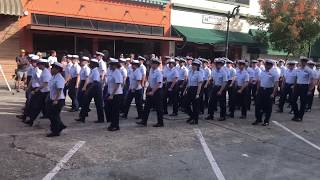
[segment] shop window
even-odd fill
[[[113,23],[113,31],[116,32],[125,32],[126,30],[126,25],[122,23]]]
[[[154,35],[163,36],[164,32],[163,27],[152,27],[152,35]]]
[[[126,32],[130,33],[139,34],[139,29],[138,25],[132,24],[127,24],[126,28]]]
[[[45,15],[37,14],[32,14],[32,23],[34,24],[45,25],[49,25],[49,16]]]
[[[98,24],[98,30],[105,31],[112,31],[113,27],[112,28],[112,23],[108,22],[99,21]]]
[[[65,27],[66,25],[66,18],[61,16],[49,16],[50,25],[54,26],[58,26]]]
[[[152,34],[152,30],[150,26],[141,26],[143,25],[139,26],[140,34],[152,35],[150,34]]]
[[[76,28],[82,28],[82,23],[81,19],[77,18],[67,18],[67,27]]]
[[[97,30],[98,29],[98,25],[96,21],[87,19],[83,19],[82,22],[82,26],[84,29],[88,29]]]

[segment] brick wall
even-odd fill
[[[15,58],[19,53],[19,31],[18,18],[16,17],[0,15],[0,63],[3,69],[8,80],[11,80],[11,78],[14,73],[14,71],[16,67]],[[2,81],[2,78],[0,78],[0,81]]]

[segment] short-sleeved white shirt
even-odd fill
[[[141,83],[139,83],[137,82],[142,80],[142,74],[140,70],[139,69],[135,69],[129,78],[130,78],[130,84],[129,89],[133,89],[137,90],[142,89]]]
[[[60,100],[61,99],[65,99],[65,94],[64,96],[63,89],[65,84],[65,80],[61,74],[59,73],[55,75],[54,75],[51,80],[49,84],[50,92],[50,99],[53,100],[57,100],[55,99],[58,92],[59,91],[61,91],[60,95],[58,99]]]
[[[80,75],[80,80],[85,80],[89,77],[91,70],[87,65],[85,65],[81,68]]]
[[[40,84],[41,86],[45,84],[45,83],[49,83],[52,77],[52,76],[48,69],[46,68],[44,69],[43,69],[41,74],[40,77]],[[50,88],[49,90],[49,86],[43,88],[39,91],[44,92],[49,92]]]
[[[109,75],[109,76],[105,77],[109,79],[107,81],[108,89],[108,94],[112,94],[114,90],[114,87],[117,85],[115,84],[120,84],[120,85],[116,91],[115,90],[115,94],[123,94],[123,77],[121,73],[120,69],[116,69],[114,70],[110,70]]]
[[[101,78],[100,80],[100,73],[98,67],[97,67],[93,69],[92,69],[89,76],[89,83],[93,83],[95,81],[100,82]]]

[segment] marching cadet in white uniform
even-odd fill
[[[63,70],[63,66],[61,63],[55,62],[52,65],[51,72],[53,77],[52,78],[49,84],[50,90],[50,99],[48,103],[49,118],[51,123],[50,128],[51,126],[51,133],[48,134],[47,137],[52,137],[59,136],[62,130],[66,128],[66,127],[61,120],[60,115],[62,109],[65,104],[65,95],[63,94],[63,90],[65,83],[65,81],[61,73]]]
[[[228,80],[228,75],[225,68],[223,68],[225,62],[222,58],[218,58],[214,60],[215,65],[215,69],[213,69],[212,74],[212,80],[213,88],[211,94],[210,100],[209,102],[208,117],[206,117],[206,120],[213,120],[214,118],[214,108],[217,107],[217,103],[219,103],[220,109],[220,116],[219,121],[223,121],[226,120],[226,87]]]
[[[295,85],[294,88],[293,96],[291,105],[294,112],[294,117],[291,119],[294,121],[302,121],[305,111],[307,103],[307,98],[308,94],[312,94],[312,90],[314,87],[313,81],[314,83],[313,71],[307,66],[308,58],[304,57],[300,57],[300,67],[298,67],[296,71],[297,73],[297,80]],[[298,109],[298,106],[297,101],[299,97],[300,99],[300,109]]]
[[[184,100],[184,94],[183,96],[187,84],[188,78],[188,73],[189,71],[187,67],[186,66],[186,62],[187,62],[184,58],[180,58],[179,62],[179,66],[180,66],[178,70],[178,80],[179,94],[178,98],[179,104],[179,106],[183,108]]]
[[[85,122],[85,118],[88,116],[89,108],[92,98],[94,99],[95,105],[96,107],[98,120],[94,122],[97,123],[103,123],[104,121],[103,103],[102,92],[102,86],[100,73],[99,68],[99,61],[96,59],[91,59],[90,62],[89,67],[90,65],[91,71],[89,77],[88,84],[86,85],[82,88],[84,92],[84,98],[83,107],[82,107],[79,115],[79,119],[76,119],[76,121]]]
[[[258,62],[257,60],[252,60],[251,63],[251,67],[248,67],[247,70],[249,74],[249,78],[248,93],[248,110],[252,109],[251,108],[251,100],[255,101],[256,92],[257,88],[257,82],[261,72],[261,69],[257,66]]]
[[[127,94],[128,89],[126,89],[124,88],[129,86],[126,85],[128,77],[128,72],[125,66],[126,60],[125,58],[119,58],[119,62],[121,67],[120,68],[121,75],[123,76],[123,82],[122,86],[123,90],[123,95],[122,97],[123,101],[120,106],[121,107],[121,111],[122,113],[125,105],[125,101]]]
[[[315,85],[316,85],[318,80],[317,73],[316,69],[315,68],[316,63],[311,60],[310,59],[307,63],[309,68],[312,70],[313,74],[313,78],[312,81],[314,82],[310,82],[311,85],[311,83],[313,84],[313,88],[309,94],[307,95],[306,112],[311,112],[312,104],[313,106],[313,101],[315,90]]]
[[[99,67],[100,79],[102,81],[100,81],[102,84],[101,88],[105,87],[103,85],[103,84],[105,81],[105,76],[107,72],[107,67],[106,63],[103,59],[104,55],[105,56],[102,52],[98,52],[97,50],[96,55],[96,59],[97,59],[99,63]]]
[[[188,82],[187,87],[185,91],[186,99],[185,105],[188,116],[189,114],[189,118],[186,122],[192,125],[198,124],[199,112],[199,99],[201,91],[201,89],[203,81],[203,75],[200,71],[201,61],[197,59],[195,59],[192,63],[192,67],[190,71],[189,72]]]
[[[106,78],[106,83],[108,88],[107,93],[108,93],[105,100],[104,99],[105,104],[104,108],[106,116],[107,122],[111,122],[110,126],[108,128],[109,131],[115,131],[120,130],[119,123],[119,121],[120,109],[123,102],[123,88],[124,78],[121,72],[119,60],[111,58],[110,59],[109,65],[110,63],[109,70],[110,70],[109,74]]]
[[[133,59],[131,69],[132,67],[132,72],[130,76],[129,75],[130,81],[129,91],[128,93],[125,105],[124,111],[123,118],[127,118],[128,113],[130,108],[131,103],[134,97],[135,101],[135,105],[136,103],[138,117],[135,119],[142,119],[143,115],[143,91],[141,81],[142,83],[142,74],[139,68],[140,64],[141,63],[137,60],[134,60]]]
[[[33,104],[37,102],[31,102],[33,101],[37,99],[38,98],[32,98],[33,93],[31,92],[33,91],[40,86],[40,78],[42,71],[37,66],[37,64],[39,60],[39,56],[35,55],[34,54],[31,58],[31,62],[30,65],[32,65],[32,72],[30,81],[27,88],[28,93],[27,94],[27,98],[25,106],[22,115],[17,115],[16,117],[23,120],[21,121],[24,122],[25,122],[27,117],[29,116],[30,111],[31,103]]]
[[[67,91],[69,91],[69,82],[71,78],[70,75],[70,70],[73,64],[72,62],[73,56],[69,54],[66,56],[67,60],[67,64],[65,68],[65,72],[64,76],[66,84],[65,82],[65,86],[64,91],[65,96],[67,95]]]
[[[249,75],[246,69],[245,70],[246,62],[245,60],[239,60],[238,63],[238,67],[236,75],[236,80],[234,96],[234,100],[233,100],[235,103],[231,105],[230,117],[233,118],[234,116],[235,107],[238,106],[239,106],[241,110],[241,114],[240,119],[245,119],[247,115],[248,99],[247,101],[248,95],[248,89],[247,89],[249,82]]]
[[[253,125],[257,125],[262,122],[262,117],[265,113],[265,117],[264,121],[263,126],[268,126],[272,111],[273,100],[276,94],[278,88],[280,73],[273,68],[275,64],[274,60],[266,60],[265,63],[265,70],[262,70],[257,85],[257,92],[255,108],[255,113],[256,121],[251,124]]]
[[[285,102],[287,100],[287,96],[289,96],[289,101],[291,104],[291,101],[293,89],[297,79],[296,64],[298,64],[298,62],[296,61],[288,61],[287,63],[288,67],[285,71],[283,75],[283,80],[281,85],[279,81],[279,86],[281,86],[281,91],[280,95],[279,104],[278,103],[279,108],[277,112],[282,113]]]
[[[90,59],[88,58],[90,57],[83,56],[81,59],[81,63],[80,78],[80,82],[78,90],[78,99],[79,107],[83,108],[84,99],[84,95],[85,89],[83,87],[87,86],[87,85],[89,82],[89,77],[91,70],[88,65]]]
[[[68,93],[72,101],[72,107],[70,111],[68,112],[75,112],[79,110],[78,94],[78,92],[80,81],[80,74],[81,68],[79,64],[79,56],[77,55],[73,55],[73,59],[72,62],[73,64],[71,68],[70,69],[70,79],[68,84],[69,86]]]
[[[226,86],[226,91],[228,94],[228,101],[229,113],[231,109],[230,108],[232,103],[234,103],[232,98],[230,97],[233,97],[234,90],[235,86],[236,74],[236,70],[233,66],[234,62],[226,58],[226,66],[225,71],[226,69],[227,73],[228,82]]]
[[[152,127],[162,127],[164,126],[163,119],[163,88],[162,90],[163,84],[163,76],[159,68],[161,61],[157,58],[152,58],[151,61],[152,61],[151,68],[149,74],[148,81],[149,85],[146,92],[146,102],[144,108],[142,121],[136,123],[139,125],[146,126],[147,126],[147,122],[149,117],[150,110],[153,106],[154,107],[157,113],[157,123]]]
[[[203,80],[202,89],[202,93],[200,93],[200,111],[203,115],[205,107],[206,108],[208,108],[209,103],[209,99],[211,95],[210,92],[210,88],[209,83],[211,79],[211,69],[207,66],[209,65],[209,61],[205,59],[202,59],[202,64]]]
[[[32,97],[33,99],[30,105],[30,110],[29,115],[30,119],[29,121],[25,121],[25,123],[31,126],[32,126],[37,117],[41,111],[42,109],[43,115],[46,119],[48,115],[46,104],[46,100],[49,94],[49,85],[48,85],[52,77],[50,72],[48,69],[49,65],[48,64],[48,60],[44,59],[40,59],[37,65],[40,70],[42,70],[41,74],[39,78],[39,87],[35,88],[32,92]]]
[[[170,103],[171,101],[173,106],[173,110],[172,114],[169,115],[172,116],[177,116],[178,114],[178,88],[177,84],[178,78],[178,73],[174,59],[170,59],[167,61],[168,65],[166,69],[165,67],[166,71],[163,71],[164,75],[166,78],[166,83],[164,91],[165,91],[164,101],[163,103],[164,109],[164,114],[168,114],[167,108],[168,104],[168,98]]]
[[[141,72],[143,77],[142,78],[142,82],[143,92],[144,90],[145,85],[147,74],[147,70],[145,64],[144,66],[144,62],[147,60],[143,57],[142,56],[138,56],[138,61],[139,59],[140,64],[139,68]]]

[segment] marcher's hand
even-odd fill
[[[172,88],[169,88],[168,91],[172,91]]]
[[[149,96],[153,96],[153,92],[151,91],[146,94]]]
[[[134,93],[135,91],[135,89],[131,89],[131,92]]]
[[[52,102],[54,103],[52,104],[57,105],[58,103],[58,101],[56,100]]]
[[[222,91],[218,91],[217,94],[219,96],[223,95],[222,94]]]
[[[275,98],[275,94],[273,92],[270,96],[272,99]]]
[[[240,90],[236,91],[240,94],[242,93],[242,90]]]
[[[86,88],[84,87],[83,86],[82,91],[86,91]]]
[[[206,89],[207,89],[208,85],[207,84],[203,87]]]
[[[199,95],[196,95],[196,99],[199,99]]]
[[[108,98],[108,100],[112,100],[113,99],[113,95],[110,95]]]
[[[232,82],[229,86],[229,87],[233,87],[233,83]]]
[[[312,93],[312,91],[308,91],[308,95],[311,95]]]

